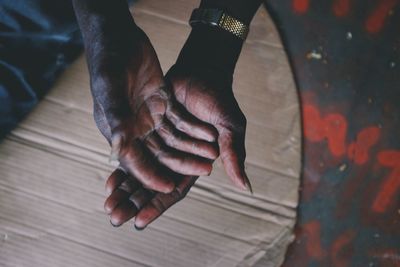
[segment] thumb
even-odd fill
[[[234,184],[240,189],[244,190],[248,190],[253,193],[251,184],[245,171],[245,159],[246,155],[245,148],[245,122],[243,126],[237,127],[219,127],[219,136],[218,141],[220,149],[220,153],[223,165],[226,172],[229,177]]]

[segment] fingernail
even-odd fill
[[[145,227],[139,227],[134,224],[134,228],[138,231],[141,231],[145,229]]]
[[[253,187],[252,187],[249,179],[246,174],[245,172],[243,176],[244,180],[243,182],[244,184],[245,190],[248,190],[252,195],[253,193]]]
[[[245,176],[245,186],[248,191],[253,195],[253,191],[252,186],[247,176]]]
[[[110,224],[114,227],[119,227],[121,225],[117,225],[113,224],[111,220],[110,219]]]
[[[202,172],[201,176],[210,176],[212,172],[212,168],[208,169],[207,171],[207,169],[203,170],[203,174]]]

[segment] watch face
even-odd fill
[[[200,8],[193,10],[190,20],[190,25],[200,23],[218,26],[219,23],[222,17],[224,12],[222,10],[214,9],[198,9]]]

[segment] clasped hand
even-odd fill
[[[109,195],[105,203],[105,210],[110,216],[112,225],[118,226],[135,217],[135,227],[139,229],[144,228],[172,205],[183,198],[195,182],[198,176],[209,175],[212,169],[212,163],[220,154],[226,171],[236,186],[242,189],[248,189],[250,185],[244,170],[245,149],[244,144],[246,121],[233,95],[231,84],[220,80],[217,74],[212,74],[208,71],[192,71],[191,67],[177,63],[164,78],[157,56],[148,38],[132,21],[132,25],[128,25],[124,40],[105,39],[93,44],[86,45],[94,104],[94,115],[97,126],[111,145],[111,157],[121,164],[107,179],[106,190]]]

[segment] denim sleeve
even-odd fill
[[[1,0],[0,5],[0,139],[4,137],[35,105],[44,95],[52,85],[62,70],[80,54],[83,48],[81,37],[70,0]]]

